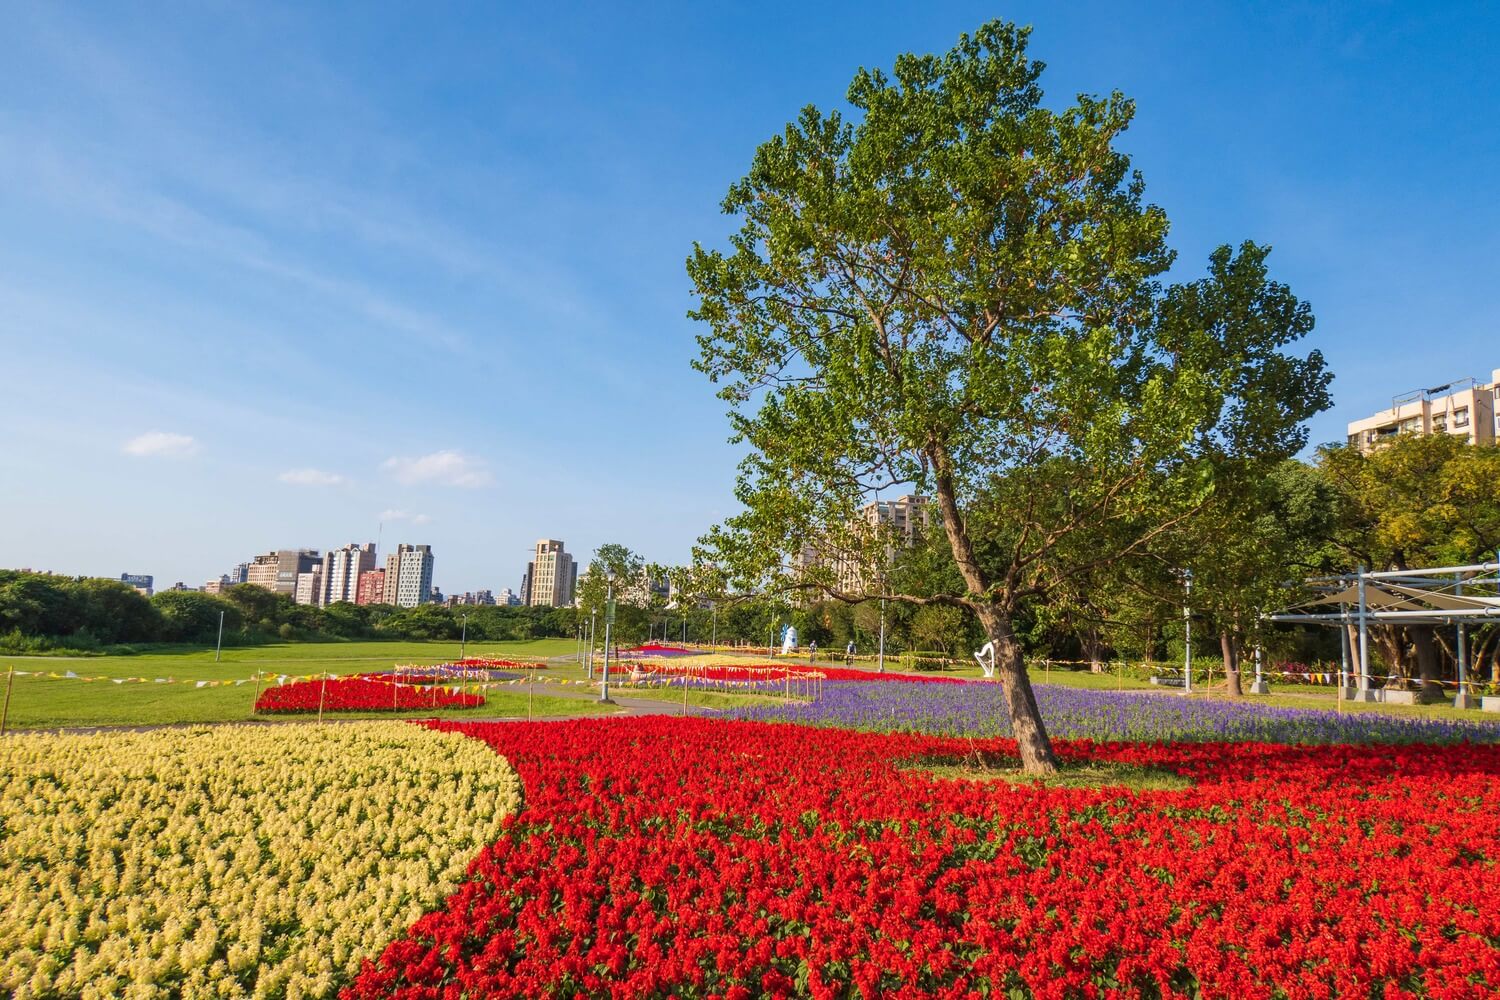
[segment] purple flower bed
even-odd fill
[[[1500,724],[1435,720],[1379,714],[1276,708],[1253,704],[1198,700],[1157,694],[1104,691],[1037,684],[1035,690],[1049,734],[1056,738],[1143,742],[1172,741],[1219,742],[1255,741],[1291,744],[1315,744],[1500,742]],[[947,685],[826,682],[819,702],[744,707],[732,713],[739,718],[890,732],[916,732],[948,736],[1007,737],[1011,735],[999,685],[988,683]]]

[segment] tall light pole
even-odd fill
[[[591,606],[588,633],[587,676],[590,681],[593,677],[593,659],[595,644],[595,622],[596,608]]]
[[[221,653],[224,622],[224,613],[222,610],[219,617],[218,636],[216,647],[215,662],[219,662]]]
[[[606,609],[605,622],[606,626],[601,694],[599,701],[603,703],[611,703],[608,686],[609,682],[609,676],[611,632],[615,614],[615,607],[612,594],[612,587],[614,574],[611,569],[606,575],[607,583]]]
[[[717,605],[716,601],[711,604],[712,612],[712,633],[711,646],[716,648],[717,642]]]
[[[1191,694],[1192,649],[1191,618],[1190,605],[1191,601],[1192,574],[1190,569],[1183,569],[1183,575],[1185,586],[1185,600],[1183,610],[1183,615],[1185,627],[1185,647],[1184,688],[1185,694]]]
[[[466,612],[462,614],[461,651],[460,660],[466,659],[466,632],[467,614]]]
[[[881,597],[878,655],[878,672],[883,674],[884,664],[885,619],[885,611],[886,599]]]

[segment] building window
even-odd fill
[[[1468,407],[1457,408],[1453,413],[1454,419],[1453,423],[1455,427],[1464,427],[1469,425],[1469,411]]]

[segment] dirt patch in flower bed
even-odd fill
[[[1106,760],[1086,759],[1063,760],[1057,773],[1041,777],[1024,772],[1017,757],[975,749],[961,756],[940,756],[901,762],[899,766],[904,770],[926,773],[936,777],[955,780],[996,781],[1017,785],[1083,789],[1122,788],[1137,790],[1179,790],[1192,787],[1192,779],[1164,768]]]

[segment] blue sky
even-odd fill
[[[1032,24],[1050,101],[1118,88],[1138,100],[1138,120],[1124,142],[1170,219],[1182,277],[1196,275],[1213,245],[1250,238],[1272,244],[1275,273],[1314,306],[1318,345],[1336,370],[1335,409],[1313,423],[1313,440],[1328,440],[1399,392],[1500,368],[1497,310],[1500,16],[1487,4],[1070,4],[332,5],[312,10],[261,3],[146,7],[0,3],[0,566],[107,575],[139,571],[196,585],[265,549],[381,539],[433,544],[437,584],[447,592],[517,585],[531,543],[559,536],[577,553],[618,540],[659,561],[684,560],[694,537],[731,510],[734,463],[720,402],[688,363],[695,350],[683,261],[693,239],[714,242],[728,229],[717,203],[760,143],[808,104],[837,105],[858,65],[887,66],[900,50],[938,51],[992,15]]]

